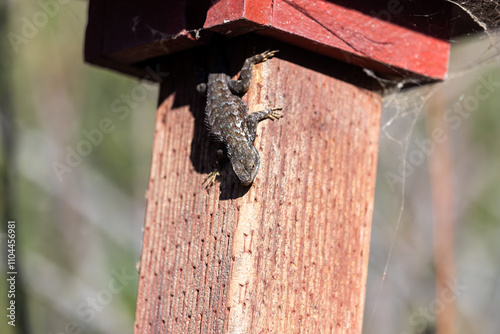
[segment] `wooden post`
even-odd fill
[[[213,149],[203,124],[204,104],[194,90],[196,72],[183,70],[197,68],[188,54],[164,61],[171,76],[161,90],[161,106],[158,110],[144,239],[136,321],[136,333],[352,333],[361,332],[374,189],[381,102],[380,95],[341,80],[338,72],[356,75],[354,70],[343,71],[344,64],[266,39],[243,39],[234,49],[236,67],[254,50],[281,49],[279,56],[255,67],[251,88],[246,97],[252,112],[267,104],[283,106],[284,119],[261,123],[256,146],[261,154],[261,168],[255,182],[250,188],[241,186],[232,175],[225,175],[222,182],[206,190],[202,183],[213,164]]]
[[[388,7],[385,1],[351,1],[348,8],[330,1],[283,0],[157,1],[151,8],[130,0],[90,1],[85,57],[89,62],[138,76],[146,76],[147,67],[161,55],[161,71],[170,73],[161,84],[160,105],[157,115],[140,274],[135,333],[361,333],[375,180],[381,98],[359,66],[391,75],[408,75],[439,79],[445,76],[449,46],[442,38],[442,30],[424,31],[420,20],[433,27],[443,28],[442,1],[423,1],[416,5],[407,2],[403,9]],[[213,147],[203,123],[204,102],[195,92],[195,52],[203,54],[203,49],[193,47],[206,44],[210,38],[206,31],[214,31],[233,37],[225,48],[235,75],[246,57],[270,49],[280,49],[278,56],[255,66],[250,89],[244,98],[253,112],[267,106],[283,106],[284,118],[273,122],[265,121],[259,127],[256,146],[261,155],[261,167],[252,187],[242,187],[227,169],[220,182],[208,189],[203,188],[203,181],[214,165]]]

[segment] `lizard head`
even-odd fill
[[[234,151],[230,155],[230,159],[233,170],[242,184],[246,186],[250,185],[254,180],[257,174],[259,167],[260,161],[260,157],[258,152],[256,148],[252,145],[244,145],[244,147],[240,146]]]

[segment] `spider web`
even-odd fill
[[[451,38],[450,66],[446,80],[432,85],[416,83],[412,78],[394,81],[378,77],[368,69],[364,71],[369,75],[376,78],[385,90],[383,105],[376,201],[374,212],[364,327],[364,333],[435,333],[435,320],[440,311],[439,306],[442,301],[434,295],[432,237],[432,202],[429,195],[429,184],[427,167],[428,154],[419,144],[427,140],[424,119],[436,100],[443,101],[447,112],[463,109],[464,104],[496,68],[500,68],[500,34],[496,29],[500,24],[500,1],[483,0],[479,1],[470,0],[460,1],[446,0],[452,5],[451,34],[459,36]],[[457,260],[457,282],[452,282],[456,288],[452,302],[457,304],[456,318],[460,318],[461,329],[455,333],[494,333],[500,322],[491,310],[500,305],[500,269],[497,265],[488,277],[492,283],[480,293],[484,298],[474,297],[477,281],[470,281],[469,272],[463,269],[471,255],[466,252],[456,252],[461,259]],[[468,117],[463,117],[457,129],[448,123],[451,151],[460,150],[472,126],[470,121],[482,111],[476,111]],[[456,220],[460,222],[465,215],[465,209],[456,209],[458,203],[466,206],[470,201],[456,193],[454,207]],[[467,167],[452,167],[451,173],[464,176],[463,169],[471,166],[471,156],[466,154],[461,163]],[[465,17],[474,23],[465,29],[458,25]],[[421,151],[424,158],[415,163],[411,154]],[[454,176],[456,189],[464,188],[460,183],[459,176]],[[468,303],[472,303],[478,309],[472,310]],[[406,88],[410,82],[413,88]],[[493,251],[499,253],[497,246]],[[488,263],[487,259],[480,264]],[[462,285],[461,280],[468,282]]]

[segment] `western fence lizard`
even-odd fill
[[[216,155],[216,168],[205,180],[206,186],[211,186],[220,172],[224,158],[228,158],[237,177],[242,184],[248,186],[253,182],[258,172],[260,161],[260,156],[254,145],[258,122],[267,119],[275,120],[282,117],[281,108],[267,108],[261,111],[250,113],[247,105],[241,98],[248,90],[251,78],[253,65],[263,62],[274,56],[278,51],[266,51],[246,59],[240,73],[238,80],[232,80],[228,73],[222,49],[217,48],[214,53],[206,83],[201,83],[197,85],[198,92],[205,94],[207,99],[205,111],[205,123],[210,134],[217,144]]]

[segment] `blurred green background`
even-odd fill
[[[23,36],[23,26],[42,10],[37,1],[4,1],[0,2],[0,103],[2,153],[0,160],[2,225],[10,218],[17,221],[17,254],[19,273],[17,285],[18,315],[16,328],[9,326],[4,315],[0,325],[0,333],[132,333],[138,276],[136,266],[139,259],[157,99],[157,87],[119,74],[83,64],[83,39],[86,22],[87,1],[70,1],[61,5],[56,14],[31,32],[29,38],[12,40],[12,33]],[[500,82],[500,64],[497,46],[499,40],[493,30],[488,35],[476,35],[453,41],[449,79],[442,83],[387,93],[384,101],[378,173],[365,313],[364,333],[433,333],[437,309],[431,307],[436,300],[432,245],[432,208],[427,158],[403,175],[401,182],[388,183],[387,173],[398,174],[402,164],[426,137],[425,118],[433,101],[439,99],[452,114],[465,103],[485,78]],[[500,327],[500,318],[496,314],[500,306],[500,184],[500,86],[462,120],[458,127],[448,129],[454,194],[456,285],[462,287],[452,302],[456,304],[456,333],[497,333]],[[56,169],[76,147],[107,118],[111,128],[69,172]],[[122,118],[112,112],[112,104],[131,92],[138,85],[147,85],[148,96]],[[0,308],[6,312],[6,256],[2,253],[0,280]],[[0,241],[4,249],[6,238],[4,225]]]
[[[17,285],[23,285],[26,293],[25,307],[30,333],[80,333],[132,333],[138,276],[136,266],[139,259],[145,208],[145,194],[148,184],[157,97],[157,86],[83,63],[83,48],[87,9],[87,1],[70,1],[61,5],[55,15],[24,40],[13,39],[11,32],[24,37],[25,20],[32,22],[34,16],[43,11],[37,1],[2,1],[0,5],[1,45],[0,50],[1,78],[2,145],[11,149],[3,152],[1,166],[2,175],[9,177],[10,189],[2,185],[2,225],[6,219],[6,209],[11,210],[7,217],[17,221],[17,252],[20,269]],[[109,119],[111,132],[95,138],[95,143],[71,170],[57,170],[58,163],[65,164],[66,155],[87,139],[83,131],[91,133],[105,119]],[[148,97],[133,107],[126,118],[111,111],[111,103],[130,93],[139,84],[148,86]],[[0,276],[2,320],[0,324],[0,333],[15,333],[14,329],[5,322],[6,284],[3,264]],[[5,234],[0,241],[5,243]],[[5,258],[2,251],[2,265]]]

